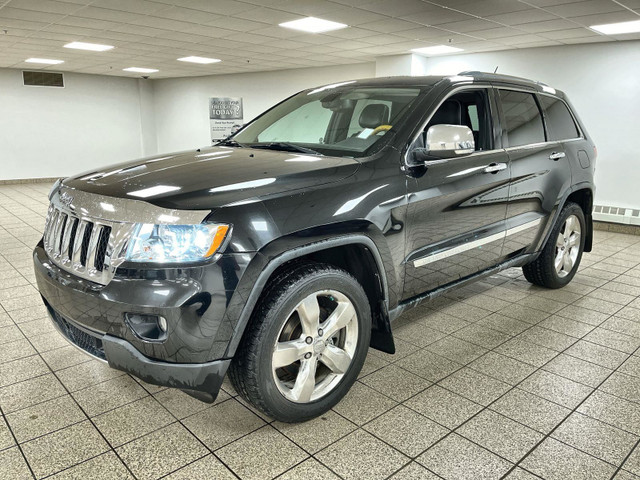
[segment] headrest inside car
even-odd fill
[[[454,125],[462,125],[462,111],[461,104],[455,100],[446,100],[439,108],[429,122],[427,128],[433,125],[447,124]]]
[[[389,109],[387,105],[381,104],[370,104],[365,106],[360,115],[359,124],[362,128],[370,128],[374,129],[379,126],[388,124],[389,118]]]

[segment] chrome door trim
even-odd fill
[[[417,259],[413,261],[414,267],[419,267],[462,253],[515,234],[539,225],[542,219],[538,217],[538,219],[523,224],[483,238],[470,242],[433,254],[428,255]]]

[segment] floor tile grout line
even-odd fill
[[[575,408],[571,409],[571,412],[547,434],[519,460],[513,468],[505,474],[504,478],[519,465],[546,440],[551,437],[554,432],[573,414],[577,412],[580,407],[612,376],[615,373],[619,367],[619,365],[615,370],[608,375],[600,384],[581,401],[579,403]],[[587,452],[583,452],[601,461],[604,461]],[[638,351],[640,351],[640,347],[637,348],[629,357]],[[583,451],[572,445],[568,445],[577,450]],[[588,415],[586,415],[590,418],[594,418]],[[554,440],[559,441],[555,437]],[[605,461],[610,465],[613,465],[610,463]]]
[[[616,476],[623,468],[626,463],[632,455],[638,448],[640,444],[640,437],[638,440],[632,448],[625,457],[622,462],[617,468],[615,472],[613,474],[611,478],[611,480],[613,480]]]
[[[212,449],[197,435],[186,425],[182,421],[208,409],[232,400],[234,400],[239,403],[248,410],[251,414],[256,415],[240,402],[233,396],[229,395],[229,398],[213,404],[205,409],[188,416],[182,419],[179,418],[175,415],[167,408],[162,406],[168,411],[170,415],[174,417],[180,425],[188,431],[206,450],[232,473],[236,478],[240,479],[241,477],[215,453],[215,451],[233,443],[258,430],[264,426],[264,425],[216,449]],[[193,461],[181,467],[173,472],[180,470],[193,463],[198,460]],[[154,397],[156,401],[162,405],[158,400]]]
[[[21,455],[31,474],[33,479],[37,478],[34,471],[27,458],[23,450],[21,445],[18,441],[13,429],[6,418],[6,416],[3,411],[2,407],[0,405],[0,414],[6,424],[9,431],[10,432],[16,447],[17,447]],[[3,451],[7,450],[14,447],[11,446],[6,449],[1,450]]]
[[[71,393],[68,389],[56,374],[49,366],[46,362],[38,352],[40,359],[47,367],[60,383],[72,400],[78,407],[105,442],[108,447],[113,451],[116,456],[125,466],[134,479],[138,479],[137,478],[130,469],[129,467],[123,460],[115,449],[107,439],[102,432],[93,421],[82,407],[71,394]],[[35,348],[28,338],[30,345],[35,349]],[[78,422],[73,424],[74,425],[81,423],[82,422]]]
[[[559,352],[551,359],[544,364],[539,367],[534,371],[515,385],[511,387],[508,391],[501,395],[497,398],[495,399],[486,406],[483,406],[483,408],[475,414],[468,419],[463,422],[459,425],[453,429],[450,429],[451,431],[429,447],[417,456],[415,458],[423,454],[428,450],[432,448],[437,444],[439,443],[453,433],[457,433],[456,430],[457,430],[462,426],[471,420],[484,411],[491,408],[489,407],[496,402],[501,398],[516,388],[523,382],[528,378],[536,373],[541,370],[542,370],[543,367],[549,363],[554,359],[565,351],[577,342],[575,342],[570,346],[568,347],[564,350]],[[486,450],[499,457],[504,459],[505,460],[510,463],[514,463],[499,455],[495,452],[493,452],[485,447],[476,443],[471,440],[470,440],[463,436],[466,439]],[[550,400],[543,398],[545,397],[540,397],[537,395],[533,393],[529,392],[526,392],[543,399],[548,401]],[[563,423],[566,418],[556,426],[552,431],[554,431],[559,425]],[[516,467],[517,467],[518,464],[517,464],[509,470],[506,475]],[[597,390],[595,389],[592,390],[592,391],[585,399],[587,398]],[[464,397],[462,398],[467,398],[463,395],[460,395],[462,394],[455,392],[451,392]],[[436,384],[448,377],[449,376],[447,376],[437,382]],[[440,388],[443,388],[449,391],[452,391],[444,387],[440,386]],[[452,372],[451,376],[452,375],[455,373],[460,370],[459,368],[456,372]],[[466,399],[469,400],[473,401],[471,402],[478,403],[470,399]],[[529,330],[529,328],[528,327],[525,331]],[[411,409],[411,407],[408,406],[406,407]],[[626,355],[631,356],[630,354],[626,354]],[[614,372],[611,372],[611,374],[614,373],[615,371],[614,369]],[[547,437],[545,436],[542,441]],[[536,325],[532,325],[530,328],[534,326]],[[546,435],[548,436],[551,432],[548,432],[550,433]],[[486,353],[482,355],[486,355],[487,351]],[[519,462],[520,462],[523,460],[521,459]],[[499,344],[497,347],[494,348],[498,348]],[[417,412],[415,413],[419,413],[421,412]],[[523,332],[520,333],[524,333],[524,330]],[[570,412],[569,416],[571,414]],[[429,388],[431,387],[426,387]],[[551,402],[554,403],[556,402]],[[498,413],[500,412],[495,412]],[[532,427],[527,427],[530,428]]]

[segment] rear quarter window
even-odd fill
[[[566,104],[561,100],[555,97],[541,95],[540,98],[541,105],[544,111],[549,140],[552,141],[572,139],[580,136],[579,130]]]

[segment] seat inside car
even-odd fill
[[[374,129],[382,125],[387,125],[389,121],[389,107],[384,104],[369,104],[363,108],[359,118],[359,125],[364,129]]]

